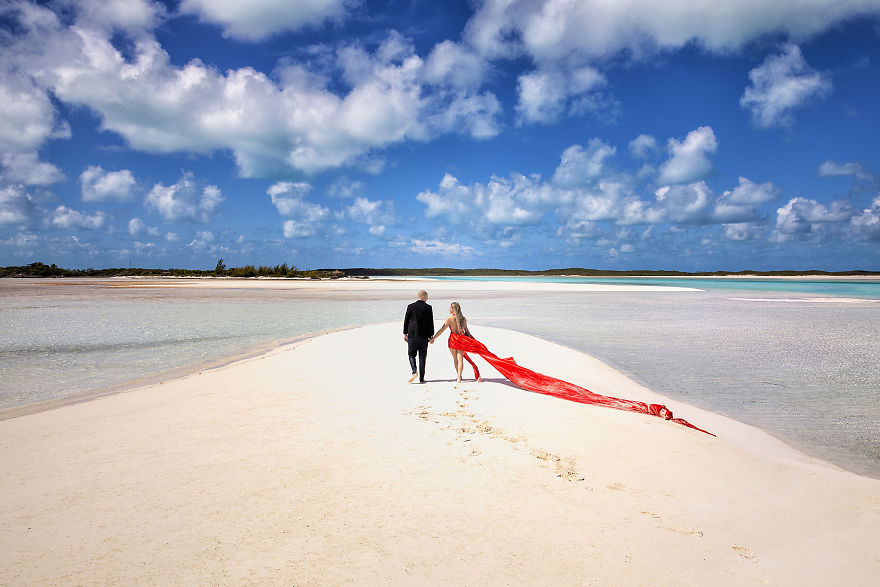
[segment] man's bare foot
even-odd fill
[[[413,373],[409,380],[409,383],[413,383],[416,378],[417,378],[417,373]]]

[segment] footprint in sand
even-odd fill
[[[702,531],[696,531],[680,529],[666,526],[663,526],[662,528],[669,531],[688,536],[700,537],[704,536],[703,535]],[[653,519],[662,519],[662,516],[653,512],[647,511],[641,511],[642,514]]]
[[[741,557],[754,562],[757,562],[757,558],[755,554],[749,549],[744,547],[738,546],[732,546],[733,550],[737,552]]]

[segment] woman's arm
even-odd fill
[[[429,339],[430,343],[433,343],[436,338],[440,336],[440,334],[447,328],[447,324],[448,318],[444,323],[440,330],[439,330]]]

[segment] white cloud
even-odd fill
[[[477,90],[483,83],[488,65],[481,57],[465,46],[451,41],[446,40],[435,45],[425,62],[422,74],[424,79],[429,83],[444,87],[451,87],[468,90]]]
[[[65,229],[80,228],[92,230],[100,228],[103,226],[106,218],[104,213],[99,211],[92,215],[88,215],[84,213],[68,208],[67,206],[61,205],[56,208],[51,217],[50,221],[52,225]]]
[[[155,0],[62,0],[77,11],[77,25],[82,26],[103,28],[111,32],[115,30],[122,30],[132,33],[152,30],[162,21],[166,13],[164,6]]]
[[[820,33],[853,16],[880,13],[880,1],[842,2],[835,0],[777,0],[769,3],[763,0],[743,0],[721,7],[713,0],[669,0],[662,2],[641,0],[483,0],[468,24],[464,36],[469,43],[485,56],[515,58],[525,53],[538,63],[584,62],[605,59],[619,52],[626,52],[636,58],[652,55],[658,51],[679,49],[692,41],[708,51],[722,53],[738,50],[750,41],[772,33],[781,33],[791,38],[802,39]]]
[[[305,195],[312,189],[312,185],[305,183],[279,182],[271,186],[267,191],[273,204],[281,215],[288,218],[282,225],[285,238],[297,238],[313,236],[319,233],[330,215],[329,209],[314,203],[305,200]]]
[[[605,77],[591,66],[584,66],[576,69],[538,70],[520,75],[518,79],[518,101],[516,107],[519,123],[553,123],[563,115],[579,114],[590,108],[589,93],[605,84]]]
[[[779,197],[779,189],[770,182],[761,184],[757,184],[744,177],[739,177],[739,185],[732,190],[726,191],[721,197],[731,204],[756,205],[772,201]]]
[[[709,222],[713,196],[712,192],[704,181],[687,185],[676,185],[658,190],[657,199],[662,205],[668,219],[674,222],[686,224],[691,223],[704,223]]]
[[[588,143],[588,148],[586,149],[579,145],[574,145],[568,148],[562,153],[560,164],[555,171],[553,177],[553,182],[563,187],[571,187],[587,185],[594,181],[601,176],[604,170],[604,160],[616,154],[616,149],[597,138],[593,138]]]
[[[351,206],[346,209],[346,214],[352,221],[363,223],[379,230],[384,231],[384,226],[395,222],[393,201],[389,200],[384,201],[372,201],[363,197],[358,197]]]
[[[100,166],[89,166],[80,176],[82,199],[88,202],[104,202],[108,201],[125,202],[133,199],[136,182],[131,172],[126,169],[115,171],[106,171]]]
[[[726,191],[717,199],[712,215],[712,219],[717,222],[735,224],[740,224],[757,220],[759,216],[758,206],[779,198],[779,189],[770,182],[757,184],[744,177],[740,177],[738,186],[731,190]]]
[[[153,227],[147,226],[140,218],[134,217],[129,220],[128,229],[129,233],[133,238],[145,233],[154,236],[159,236],[159,231],[157,227]]]
[[[499,119],[502,112],[501,104],[492,93],[487,92],[482,94],[455,93],[449,100],[447,106],[438,112],[427,117],[426,121],[430,127],[439,132],[454,132],[467,135],[476,139],[488,139],[498,135],[500,126]]]
[[[147,195],[144,202],[146,208],[158,212],[164,220],[172,222],[185,221],[208,222],[224,199],[219,189],[211,185],[205,186],[200,192],[191,173],[185,173],[175,185],[167,186],[160,183],[156,184]]]
[[[350,179],[346,177],[341,177],[328,186],[326,191],[326,195],[333,198],[350,199],[362,194],[366,191],[366,185],[362,182]]]
[[[645,159],[653,155],[658,152],[659,148],[656,140],[652,135],[642,134],[630,141],[629,146],[630,151],[636,158]]]
[[[478,255],[477,251],[469,246],[453,243],[448,243],[437,240],[425,240],[413,239],[409,248],[410,252],[426,255],[438,254],[445,257],[464,256],[473,256]]]
[[[38,217],[40,212],[32,196],[24,190],[22,186],[9,186],[5,187],[0,187],[0,225],[28,225],[35,221]]]
[[[427,205],[426,216],[432,218],[441,216],[446,218],[452,224],[467,222],[480,204],[474,200],[468,187],[461,184],[457,178],[447,172],[441,180],[437,193],[427,189],[416,196],[417,200]]]
[[[555,236],[567,239],[576,243],[582,240],[594,239],[602,235],[602,230],[596,222],[580,220],[576,220],[569,218],[566,222],[558,227]]]
[[[65,175],[54,165],[46,162],[40,161],[36,153],[14,153],[6,152],[0,158],[3,169],[0,179],[8,183],[18,183],[26,185],[35,185],[44,186],[65,180]]]
[[[747,87],[740,101],[740,105],[750,111],[753,120],[759,127],[785,126],[793,122],[792,111],[813,99],[825,97],[831,91],[831,82],[828,76],[813,69],[805,61],[800,50],[796,45],[789,44],[784,47],[782,54],[770,56],[758,67],[751,70],[749,74],[751,85]]]
[[[552,203],[553,193],[552,189],[542,183],[539,176],[528,177],[513,173],[509,179],[493,176],[487,184],[464,185],[455,177],[447,173],[441,181],[437,192],[426,190],[416,196],[417,200],[427,205],[426,216],[430,218],[435,217],[443,217],[451,224],[468,224],[477,229],[485,223],[492,225],[520,225],[535,224],[540,221],[548,206]]]
[[[258,41],[285,31],[296,31],[309,26],[316,26],[328,21],[340,22],[346,14],[346,9],[359,3],[358,0],[251,0],[244,2],[238,0],[182,0],[180,8],[182,13],[196,15],[203,21],[221,26],[225,36],[246,41]]]
[[[58,123],[55,110],[45,90],[39,87],[28,77],[14,73],[8,57],[0,52],[0,104],[4,104],[0,111],[0,150],[17,153],[34,153],[46,141],[53,138],[68,138],[70,134],[70,126],[65,122]]]
[[[37,235],[28,233],[18,233],[17,235],[0,242],[1,243],[8,246],[12,246],[17,248],[32,247],[39,244],[40,240]]]
[[[16,150],[33,150],[55,134],[54,112],[45,91],[64,103],[92,110],[101,121],[101,129],[119,134],[133,149],[155,153],[186,152],[204,154],[227,150],[233,154],[241,175],[252,177],[272,176],[297,170],[313,173],[346,165],[376,172],[383,163],[376,151],[406,140],[426,141],[446,132],[462,132],[481,139],[497,134],[500,105],[492,93],[476,94],[461,88],[441,88],[427,92],[424,61],[414,52],[413,43],[392,30],[373,52],[352,44],[331,54],[326,72],[343,71],[343,82],[310,70],[289,58],[281,61],[270,76],[247,66],[222,72],[195,59],[181,66],[174,64],[155,38],[145,32],[131,36],[125,56],[111,42],[111,32],[100,27],[65,26],[45,8],[32,9],[46,18],[34,18],[8,41],[11,46],[0,61],[0,70],[33,71],[35,83],[13,77],[14,86],[3,77],[2,97],[24,111],[8,114],[10,125],[0,124],[0,142],[12,143]]]
[[[837,163],[828,159],[820,165],[817,172],[819,177],[828,177],[851,176],[861,180],[869,180],[874,177],[865,170],[861,164],[856,162],[849,162],[842,164]]]
[[[712,163],[708,155],[716,153],[718,142],[711,127],[703,126],[689,132],[684,141],[679,141],[673,138],[668,139],[667,149],[671,157],[661,165],[658,183],[665,184],[687,183],[707,176],[712,170]]]
[[[760,223],[750,222],[742,222],[744,223],[723,224],[722,237],[728,240],[737,241],[756,240],[762,238],[766,232],[766,225]]]
[[[860,213],[852,217],[850,223],[850,233],[863,240],[880,240],[880,194],[872,200],[870,208],[865,209]]]
[[[777,209],[777,218],[773,240],[780,242],[811,237],[821,233],[825,224],[842,222],[850,219],[853,215],[853,211],[846,202],[834,199],[828,207],[812,199],[798,197],[790,199],[788,203],[781,208]]]

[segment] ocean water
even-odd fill
[[[598,278],[574,277],[488,277],[469,276],[465,277],[436,277],[440,280],[490,281],[529,281],[549,283],[576,283],[634,285],[653,285],[707,289],[712,291],[733,292],[768,292],[801,293],[824,296],[875,299],[880,299],[880,278],[836,278],[832,279],[812,278],[747,278],[737,277],[715,278],[711,277],[701,278],[674,277]]]
[[[674,284],[702,287],[704,291],[625,293],[481,292],[449,290],[431,296],[437,319],[443,316],[448,301],[459,300],[477,338],[481,325],[515,329],[581,350],[609,363],[658,393],[756,425],[799,449],[853,471],[880,478],[880,301],[880,282],[857,282],[858,294],[838,283],[773,281],[763,290],[728,286],[728,281],[702,280]],[[95,391],[180,369],[195,370],[306,335],[358,325],[400,320],[413,294],[395,289],[347,292],[255,289],[119,288],[117,281],[0,280],[0,410]],[[402,373],[408,370],[401,340],[387,341],[389,352],[400,352]],[[528,358],[518,356],[516,349],[494,349],[498,354],[512,356],[528,367]]]

